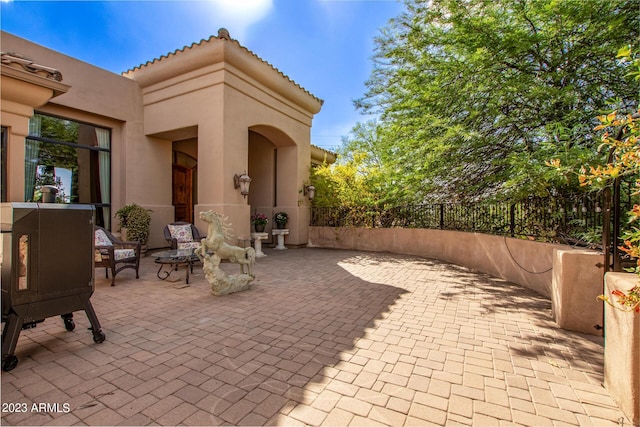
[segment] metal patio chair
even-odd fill
[[[139,277],[139,271],[141,248],[141,242],[125,242],[118,239],[107,230],[99,226],[95,226],[94,230],[95,246],[95,267],[105,267],[106,278],[109,278],[109,270],[111,270],[112,276],[112,281],[111,286],[115,286],[115,276],[121,271],[129,268],[135,270],[137,280]]]
[[[169,244],[171,249],[195,249],[200,246],[201,239],[205,238],[206,236],[201,234],[198,229],[194,225],[187,222],[178,221],[166,225],[163,231],[165,238]]]

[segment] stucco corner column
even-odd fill
[[[554,250],[552,285],[552,312],[554,320],[561,328],[594,335],[603,335],[603,305],[596,297],[602,293],[604,270],[602,264],[603,255],[597,252],[585,250]]]
[[[621,310],[620,306],[614,307],[608,304],[604,304],[605,320],[604,380],[604,386],[619,405],[621,410],[629,419],[632,425],[640,426],[640,314]],[[613,290],[628,291],[638,284],[638,276],[631,273],[624,273],[610,272],[605,275],[605,295],[611,296]]]

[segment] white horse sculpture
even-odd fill
[[[207,237],[201,240],[201,246],[194,252],[202,261],[212,252],[221,259],[227,259],[240,265],[241,274],[247,274],[253,278],[254,277],[253,268],[256,259],[255,250],[251,247],[245,248],[229,245],[223,240],[229,235],[230,227],[226,222],[226,218],[216,212],[210,211],[199,213],[199,218],[208,223],[208,230]],[[245,273],[245,265],[247,270]]]

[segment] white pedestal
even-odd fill
[[[289,234],[289,230],[287,229],[273,229],[272,231],[272,235],[277,236],[277,244],[275,248],[273,249],[280,250],[285,250],[287,249],[284,244],[284,236]]]
[[[251,233],[251,237],[254,241],[254,247],[256,255],[256,258],[266,257],[267,255],[262,252],[262,240],[266,240],[268,237],[268,233],[264,232],[260,232],[262,233]]]

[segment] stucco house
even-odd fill
[[[200,211],[215,210],[229,217],[236,237],[250,236],[250,215],[257,211],[272,217],[276,211],[289,213],[287,244],[302,245],[307,243],[311,203],[303,190],[308,181],[311,164],[335,159],[335,155],[312,145],[310,139],[313,116],[320,111],[323,101],[311,94],[273,66],[231,38],[226,30],[220,28],[218,35],[167,54],[118,75],[5,32],[1,32],[2,201],[33,201],[40,177],[48,172],[59,178],[65,202],[95,204],[98,223],[116,231],[118,226],[113,214],[123,205],[134,202],[153,211],[150,248],[166,246],[162,231],[165,225],[176,220],[192,222],[205,232],[207,227],[197,218]],[[251,178],[249,195],[243,196],[235,185],[234,176],[244,174]]]

